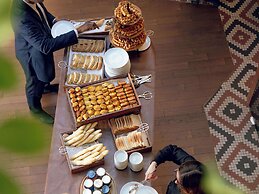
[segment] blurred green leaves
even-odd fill
[[[17,117],[19,118],[9,119],[3,122],[5,123],[0,124],[0,146],[4,148],[9,151],[14,151],[12,152],[27,154],[31,153],[35,153],[41,150],[45,147],[46,137],[46,130],[49,128],[38,121],[31,118],[23,117]]]
[[[4,170],[0,169],[0,193],[3,194],[21,194],[21,188],[13,181],[12,177],[9,176]]]
[[[14,65],[10,59],[4,56],[4,54],[0,52],[0,90],[10,90],[14,87],[17,82],[17,77],[14,69]]]
[[[11,27],[10,16],[10,9],[12,1],[10,0],[1,0],[0,3],[0,36],[0,46],[7,42],[11,37],[10,34],[11,30],[12,31]]]
[[[218,173],[217,167],[214,166],[216,165],[208,164],[206,170],[205,176],[202,183],[203,187],[206,192],[206,193],[215,194],[244,194],[243,192],[227,183]]]

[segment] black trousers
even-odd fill
[[[42,95],[44,91],[44,86],[48,83],[43,82],[38,79],[36,75],[29,75],[31,76],[26,76],[26,84],[25,88],[26,92],[27,102],[29,106],[30,109],[33,110],[42,109],[41,102]]]

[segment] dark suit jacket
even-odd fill
[[[154,160],[155,162],[156,160],[157,165],[161,165],[160,164],[165,162],[166,161],[171,161],[177,164],[177,165],[181,165],[183,163],[187,161],[192,161],[196,159],[190,155],[181,148],[180,148],[175,145],[171,145],[167,146],[159,151]],[[175,184],[175,179],[169,183],[166,194],[179,194],[181,193],[176,183]],[[173,170],[172,173],[173,175]]]
[[[78,40],[75,32],[73,31],[55,38],[52,38],[50,29],[42,21],[39,15],[29,6],[21,0],[13,0],[12,13],[12,19],[13,27],[15,35],[15,44],[16,56],[23,68],[27,78],[33,75],[36,75],[38,79],[44,82],[49,82],[53,80],[55,76],[54,60],[53,53],[55,51],[78,42]],[[48,12],[44,5],[41,4],[44,10],[50,27],[53,25],[54,16]]]

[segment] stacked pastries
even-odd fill
[[[120,47],[128,51],[137,49],[142,45],[143,45],[146,39],[146,35],[144,27],[144,22],[140,8],[133,4],[127,1],[121,1],[118,6],[114,11],[115,19],[115,23],[113,29],[110,30],[110,39],[112,44],[117,47]]]

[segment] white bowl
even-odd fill
[[[63,35],[61,34],[65,34],[71,31],[75,30],[75,28],[73,24],[69,21],[63,20],[56,22],[53,26],[51,30],[52,37],[55,38],[58,36]]]
[[[114,155],[114,164],[117,169],[122,170],[126,168],[128,164],[128,155],[126,151],[122,150],[119,150],[115,152]]]
[[[143,166],[143,157],[141,153],[137,152],[134,152],[130,155],[129,160],[129,165],[132,171],[137,172],[142,170]]]

